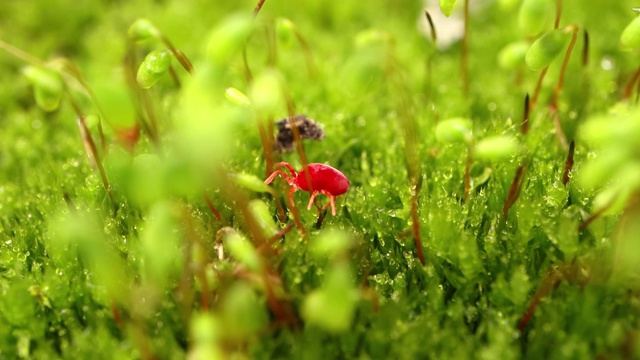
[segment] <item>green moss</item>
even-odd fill
[[[45,6],[39,0],[19,9],[11,2],[0,3],[0,38],[46,61],[61,55],[74,62],[97,96],[97,103],[59,60],[48,65],[63,74],[64,87],[55,86],[55,106],[38,109],[43,100],[20,70],[30,64],[4,44],[0,56],[0,109],[0,358],[342,358],[614,358],[637,355],[638,304],[637,235],[638,210],[637,85],[624,100],[625,89],[638,65],[637,52],[621,51],[616,41],[633,18],[632,2],[564,0],[561,25],[577,24],[590,31],[589,65],[581,65],[582,30],[567,66],[564,85],[557,102],[558,125],[547,108],[560,74],[564,50],[543,59],[550,65],[529,120],[529,133],[520,133],[525,93],[533,94],[540,73],[516,64],[522,48],[507,67],[501,50],[510,44],[530,45],[519,30],[550,32],[550,19],[519,24],[516,3],[504,1],[471,10],[469,27],[469,93],[460,80],[461,41],[440,49],[416,29],[416,21],[424,21],[420,3],[401,0],[369,5],[342,1],[303,1],[293,5],[267,0],[255,20],[249,17],[256,2],[99,2],[91,6],[71,6],[69,1],[59,0]],[[269,125],[291,113],[306,115],[323,125],[325,139],[302,141],[307,162],[329,163],[350,178],[350,190],[336,198],[337,216],[322,210],[329,200],[321,193],[308,211],[309,193],[300,190],[292,195],[298,212],[289,211],[288,184],[279,178],[267,186],[267,155],[302,169],[300,153],[278,153],[269,146]],[[163,62],[146,89],[128,87],[148,52],[168,50],[164,36],[195,66],[192,76],[179,65],[180,56]],[[90,117],[89,128],[110,186],[106,189],[94,160],[89,159],[76,121],[79,113]],[[558,128],[575,144],[574,165],[567,183],[563,183],[568,151],[558,139]],[[138,18],[150,18],[142,34],[146,41],[127,44],[127,30]],[[414,231],[420,234],[424,265],[419,262]],[[607,212],[584,226],[586,220],[599,209]],[[464,119],[463,129],[452,125],[446,119]],[[439,36],[448,30],[436,23]]]

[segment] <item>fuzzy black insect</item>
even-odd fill
[[[326,136],[321,125],[314,120],[304,115],[300,114],[292,117],[288,117],[277,121],[278,131],[274,145],[275,149],[281,152],[289,152],[294,150],[294,137],[292,127],[293,129],[294,124],[297,126],[301,139],[321,140]]]

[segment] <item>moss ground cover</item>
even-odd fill
[[[0,278],[0,358],[140,358],[144,359],[311,358],[639,358],[640,193],[638,81],[640,27],[632,1],[508,0],[473,2],[441,0],[441,6],[398,0],[369,4],[353,1],[254,2],[106,1],[83,5],[67,0],[0,3]],[[308,163],[324,163],[342,171],[350,181],[349,192],[337,197],[335,217],[322,194],[308,211],[309,192],[297,191],[289,202],[289,185],[281,179],[263,183],[283,160],[299,171]],[[313,135],[307,135],[309,123],[290,123],[287,137],[277,137],[281,118],[313,119]],[[294,139],[287,145],[273,143],[282,138]],[[449,24],[437,20],[450,11]]]

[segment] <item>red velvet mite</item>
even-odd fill
[[[265,184],[270,184],[279,174],[290,184],[289,199],[292,206],[294,206],[293,195],[295,191],[300,190],[311,192],[311,197],[306,209],[310,209],[317,194],[324,194],[329,197],[330,203],[325,208],[330,204],[332,211],[332,215],[336,215],[335,204],[335,197],[343,194],[347,192],[350,186],[350,182],[344,174],[331,166],[319,163],[312,163],[307,165],[308,171],[304,171],[296,172],[290,164],[285,162],[276,163],[274,167],[285,167],[290,171],[291,175],[282,170],[276,170],[265,180]],[[313,191],[310,191],[306,173],[309,173],[310,184]]]

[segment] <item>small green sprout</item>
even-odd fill
[[[525,41],[518,41],[509,44],[500,50],[498,54],[498,63],[501,68],[511,70],[519,68],[525,64],[525,57],[528,50],[529,50],[530,44]]]
[[[526,53],[525,60],[528,66],[533,70],[540,70],[550,65],[553,60],[558,56],[568,42],[570,33],[564,30],[555,29],[546,33],[534,42]]]
[[[253,19],[247,15],[236,15],[227,18],[218,26],[212,32],[209,36],[207,51],[208,58],[215,64],[222,66],[226,66],[231,56],[239,52],[246,42],[253,30]]]
[[[516,140],[512,136],[502,135],[500,136],[494,136],[485,138],[479,141],[474,145],[473,150],[474,158],[489,161],[501,161],[509,158],[518,152],[519,146]]]
[[[551,26],[551,21],[553,16],[554,6],[552,0],[524,0],[520,8],[518,15],[518,21],[521,28],[525,35],[530,36],[535,36]]]
[[[456,3],[456,0],[440,0],[440,8],[442,12],[445,16],[449,17],[453,11],[454,7]]]
[[[147,40],[154,39],[161,37],[161,33],[158,29],[150,20],[146,19],[138,19],[130,26],[128,30],[128,34],[131,39],[136,42],[142,42]]]
[[[622,33],[620,37],[620,43],[624,48],[633,49],[640,47],[640,16],[633,19],[625,28]]]
[[[28,66],[23,69],[23,73],[28,80],[34,85],[34,93],[36,104],[43,110],[49,112],[57,110],[60,104],[63,94],[64,86],[62,78],[59,72],[55,70],[36,66]]]
[[[149,53],[139,67],[137,73],[136,79],[139,85],[144,89],[148,89],[155,85],[159,80],[169,69],[171,65],[171,55],[169,51],[157,51],[157,50]]]
[[[472,125],[470,120],[463,118],[453,118],[439,122],[436,127],[435,132],[436,139],[440,142],[447,143],[452,143],[463,142],[467,144],[471,143],[473,139],[472,134]]]

